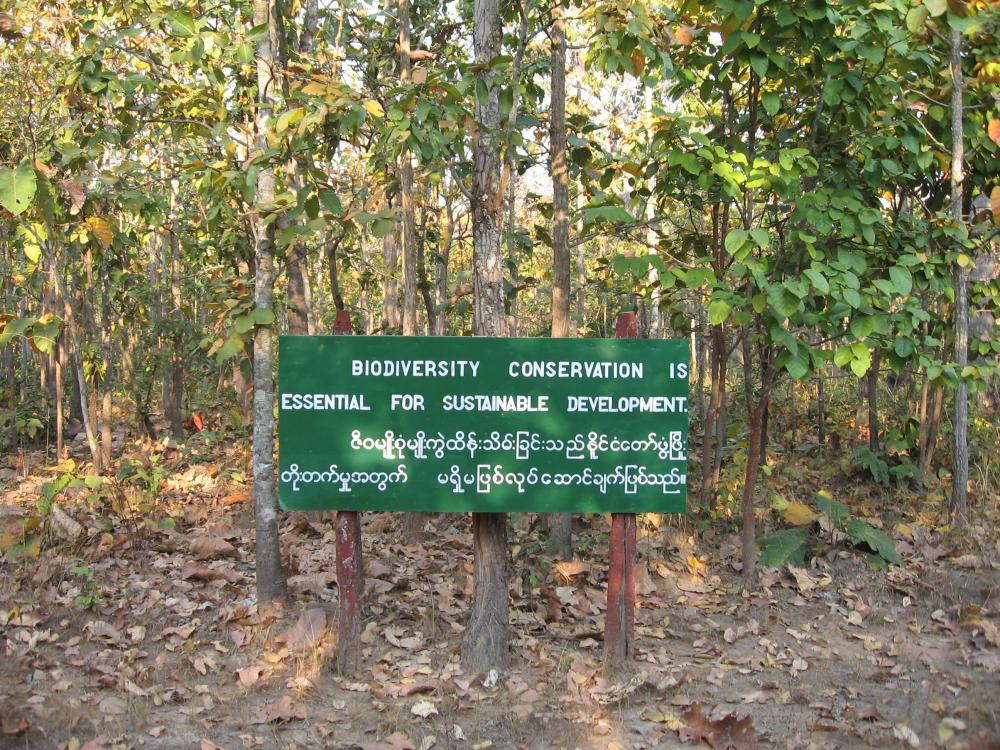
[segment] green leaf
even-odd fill
[[[830,291],[830,287],[828,282],[824,275],[819,271],[812,268],[804,269],[804,273],[810,281],[815,289],[822,294],[828,294]]]
[[[929,13],[927,5],[920,5],[912,8],[906,15],[905,21],[907,30],[914,34],[923,31]]]
[[[233,329],[239,334],[246,334],[254,327],[254,317],[252,313],[249,314],[243,315],[238,317],[233,320]]]
[[[851,334],[857,339],[861,340],[866,338],[870,335],[874,328],[875,320],[874,316],[868,315],[860,315],[855,317],[851,320],[850,327]]]
[[[925,0],[923,4],[932,17],[937,17],[943,14],[947,11],[948,5],[947,0]]]
[[[620,222],[627,223],[634,221],[633,216],[621,206],[605,205],[603,206],[593,206],[584,208],[584,218],[586,223],[592,223],[603,220],[612,223]]]
[[[266,308],[256,308],[253,313],[253,318],[256,325],[270,325],[274,323],[275,317],[273,310]]]
[[[176,10],[165,13],[165,19],[171,31],[178,36],[183,37],[188,37],[197,33],[197,26],[195,21],[190,15],[183,11]]]
[[[912,274],[906,269],[899,266],[894,266],[889,269],[889,274],[897,292],[901,295],[908,295],[912,290]]]
[[[708,317],[710,325],[719,325],[727,319],[731,310],[731,305],[727,302],[723,300],[713,300],[709,306]]]
[[[766,92],[762,94],[762,101],[765,111],[772,116],[778,112],[780,108],[780,97],[775,92]]]
[[[867,373],[871,366],[871,353],[866,347],[860,354],[853,344],[852,349],[855,355],[850,364],[851,371],[859,378],[863,377]]]
[[[854,355],[852,348],[849,345],[839,346],[834,355],[834,364],[839,367],[842,367],[846,365],[853,359]]]
[[[758,540],[761,551],[758,561],[760,565],[772,567],[788,563],[798,565],[804,564],[809,527],[802,527],[777,531]]]
[[[861,304],[860,294],[856,290],[849,288],[844,288],[842,293],[844,301],[853,308],[859,308]]]
[[[868,546],[887,562],[897,565],[901,565],[902,561],[896,550],[894,541],[885,531],[876,528],[862,519],[851,518],[845,525],[845,530],[853,544],[857,545],[862,543]]]
[[[801,379],[806,377],[810,370],[810,358],[808,349],[802,347],[791,353],[791,355],[784,365],[786,370],[793,379]]]
[[[230,336],[216,352],[215,355],[217,362],[222,362],[237,354],[245,348],[245,344],[241,338],[237,336]]]
[[[913,340],[901,336],[894,339],[893,349],[897,355],[902,358],[906,358],[910,356],[914,349]]]
[[[509,115],[513,106],[514,92],[512,87],[503,87],[499,93],[499,109],[501,118],[506,119]]]
[[[749,233],[745,230],[739,229],[735,229],[728,233],[724,243],[726,251],[735,256],[739,250],[743,248],[749,237]]]
[[[377,238],[383,238],[395,230],[395,220],[391,218],[376,218],[372,225],[372,234]]]
[[[15,169],[4,168],[0,170],[0,205],[14,215],[18,215],[24,212],[29,206],[36,193],[36,175],[34,169],[26,159]]]
[[[762,249],[766,249],[770,242],[770,235],[767,229],[759,228],[754,228],[749,231],[750,236],[753,240],[756,246]]]
[[[829,517],[835,527],[842,528],[846,520],[850,515],[850,508],[845,504],[833,500],[825,490],[814,494],[814,499],[818,508]]]
[[[769,67],[769,58],[765,55],[755,54],[751,56],[750,64],[755,73],[761,78],[765,78]]]
[[[343,208],[340,200],[336,193],[330,190],[320,190],[319,195],[320,203],[331,213],[335,215],[339,215],[343,213]]]

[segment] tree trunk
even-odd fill
[[[742,551],[743,577],[746,585],[753,585],[756,580],[756,545],[755,506],[754,499],[757,479],[759,471],[762,440],[764,415],[767,408],[767,396],[762,396],[761,400],[752,408],[747,460],[741,504],[742,510]]]
[[[504,189],[500,175],[500,137],[499,88],[494,69],[487,64],[501,53],[502,32],[498,0],[474,0],[473,36],[475,61],[478,65],[475,108],[477,126],[473,149],[473,170],[471,200],[473,230],[474,334],[480,336],[502,337],[507,335],[501,255],[501,211]],[[472,606],[462,645],[462,662],[468,670],[478,672],[504,668],[508,662],[507,514],[489,513],[473,513],[474,579]]]
[[[274,459],[274,388],[272,323],[262,323],[259,319],[255,326],[253,345],[254,416],[253,431],[253,495],[256,531],[256,579],[258,604],[264,606],[287,595],[286,580],[281,561]],[[255,242],[255,274],[254,305],[257,312],[273,312],[274,217],[265,214],[274,205],[275,191],[274,167],[267,165],[261,169],[258,178],[256,204],[259,208],[254,218]],[[267,150],[266,125],[272,109],[271,98],[274,94],[275,78],[274,70],[276,21],[270,0],[253,0],[253,26],[268,25],[269,32],[260,42],[257,49],[256,66],[258,88],[256,120],[258,146],[262,152]]]
[[[954,446],[952,492],[949,511],[954,524],[961,526],[968,522],[969,510],[967,488],[969,476],[968,433],[968,387],[962,372],[968,363],[968,330],[969,318],[968,289],[969,269],[956,262],[954,271],[955,303],[955,332],[954,357],[959,376],[958,384],[955,390],[953,422]],[[956,227],[964,227],[963,211],[964,153],[964,83],[962,69],[962,33],[953,27],[950,38],[950,68],[952,80],[951,111],[952,152],[951,157],[951,217]]]
[[[108,270],[107,248],[102,251],[101,260],[101,302],[100,325],[101,352],[104,359],[105,369],[99,381],[101,398],[100,413],[101,450],[102,466],[107,469],[112,464],[112,392],[114,375],[111,328],[111,307],[110,303],[111,285]]]
[[[550,144],[553,191],[553,273],[551,311],[551,338],[564,338],[570,334],[570,258],[569,235],[569,185],[566,158],[567,135],[566,130],[566,41],[564,20],[565,10],[561,0],[552,5],[552,23],[550,30],[552,49],[551,82]],[[561,560],[571,560],[573,555],[572,542],[572,515],[568,513],[549,514],[549,532],[558,549]]]
[[[385,273],[383,311],[382,319],[384,332],[398,334],[402,328],[402,314],[399,301],[399,285],[398,276],[400,256],[397,232],[400,222],[396,222],[396,227],[383,238],[383,260]],[[386,208],[391,208],[392,204],[388,202]]]
[[[167,415],[173,439],[178,442],[184,439],[183,413],[184,379],[184,369],[182,323],[182,299],[180,269],[180,244],[174,204],[174,192],[171,196],[171,230],[169,236],[170,260],[171,300],[173,324],[169,398],[167,406]],[[172,191],[176,191],[176,183],[172,183]]]
[[[405,147],[400,158],[400,174],[402,221],[402,242],[403,260],[402,265],[403,307],[402,316],[403,336],[417,336],[417,274],[415,220],[413,200],[413,175],[412,154]],[[399,20],[399,47],[400,81],[403,88],[409,87],[411,80],[409,0],[399,0],[398,6]]]
[[[869,450],[874,453],[879,451],[879,427],[877,405],[877,392],[880,352],[876,349],[872,351],[871,366],[866,381],[867,392],[869,443]]]

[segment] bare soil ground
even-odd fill
[[[459,666],[459,642],[471,592],[471,540],[466,517],[433,517],[419,543],[402,544],[397,515],[366,514],[364,536],[367,582],[363,669],[354,679],[332,673],[337,605],[332,521],[318,515],[290,514],[282,522],[293,602],[278,613],[257,612],[253,582],[253,526],[246,485],[225,459],[216,464],[178,461],[152,506],[144,505],[131,484],[101,500],[85,489],[63,491],[57,502],[86,529],[74,544],[46,535],[42,547],[0,564],[0,748],[193,748],[471,748],[758,748],[942,747],[952,749],[1000,748],[1000,557],[991,508],[984,523],[959,536],[935,526],[933,508],[900,520],[892,530],[907,564],[880,572],[869,568],[861,551],[835,546],[804,568],[765,569],[759,586],[746,592],[736,571],[737,540],[731,533],[695,532],[692,520],[644,518],[639,550],[636,671],[617,680],[604,680],[601,665],[607,549],[606,519],[582,519],[576,531],[581,555],[572,563],[554,563],[532,516],[513,517],[511,581],[512,665],[503,674],[467,675]],[[31,518],[45,471],[25,479],[8,470],[0,500],[0,530],[16,530]]]

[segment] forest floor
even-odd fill
[[[422,542],[402,543],[397,514],[364,515],[367,603],[362,672],[348,680],[332,672],[337,608],[333,523],[321,515],[284,514],[281,528],[293,599],[282,612],[258,613],[253,582],[253,527],[244,446],[220,442],[198,449],[131,446],[130,478],[60,492],[55,503],[85,528],[72,544],[39,527],[36,502],[60,471],[0,463],[0,635],[0,748],[122,748],[333,748],[582,748],[826,748],[887,747],[1000,748],[1000,557],[998,497],[977,498],[976,523],[960,534],[945,528],[943,492],[886,496],[857,479],[826,488],[893,535],[905,565],[873,571],[862,552],[836,543],[804,567],[764,568],[758,587],[745,591],[738,572],[739,544],[733,525],[698,517],[644,517],[640,523],[636,671],[627,681],[604,681],[601,664],[607,565],[607,520],[596,515],[577,520],[578,560],[554,563],[535,516],[511,518],[511,667],[501,674],[467,675],[459,666],[459,644],[471,594],[471,537],[467,516],[431,517]],[[830,463],[813,457],[771,476],[767,489],[793,499],[818,489],[830,476],[809,467]]]

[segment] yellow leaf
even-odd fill
[[[987,130],[989,138],[998,145],[1000,145],[1000,119],[993,118],[989,121]]]
[[[86,218],[85,224],[92,236],[100,243],[102,247],[107,248],[112,244],[114,237],[114,232],[110,225],[104,218],[94,216]]]
[[[374,100],[366,100],[363,105],[367,112],[374,117],[383,117],[385,113],[383,108],[380,103]]]
[[[806,526],[812,524],[818,517],[814,511],[804,504],[797,501],[790,503],[783,513],[784,517],[787,522],[795,526]]]

